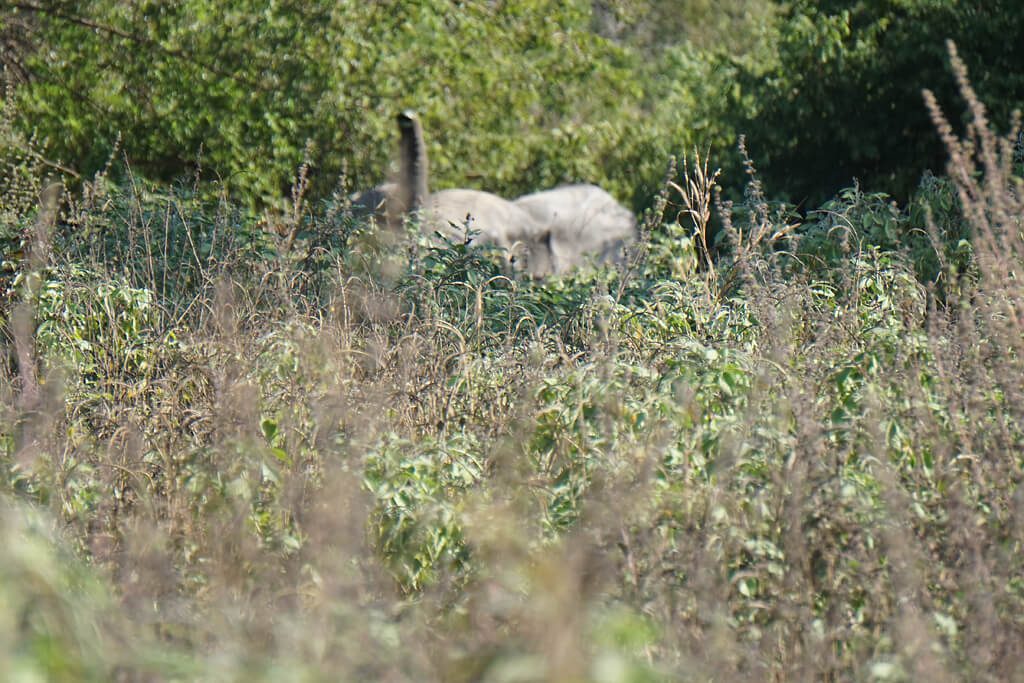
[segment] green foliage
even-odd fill
[[[457,436],[441,444],[386,439],[377,452],[368,457],[364,476],[367,487],[377,502],[378,510],[373,520],[374,541],[402,587],[411,591],[419,590],[436,581],[439,569],[463,575],[467,570],[468,555],[459,517],[458,503],[466,491],[476,486],[485,474],[485,461],[478,442],[471,438]]]
[[[913,267],[917,279],[926,283],[945,283],[946,279],[966,272],[971,254],[968,227],[959,210],[951,182],[926,174],[911,203],[904,210],[885,193],[866,193],[858,186],[841,190],[836,197],[823,204],[796,232],[799,237],[798,257],[811,266],[823,264],[830,268],[840,261],[870,250],[880,250],[884,252],[903,252]]]
[[[101,281],[93,274],[73,268],[67,273],[47,273],[39,286],[36,337],[38,352],[48,365],[72,370],[77,374],[76,381],[102,394],[111,391],[115,385],[128,379],[134,384],[150,376],[162,350],[173,350],[177,345],[173,335],[161,336],[158,332],[158,316],[151,291],[129,287],[125,282]],[[116,401],[131,400],[127,397],[110,395],[110,399]]]
[[[382,181],[394,149],[393,113],[408,106],[419,110],[427,131],[436,186],[484,181],[492,189],[523,191],[567,179],[610,180],[597,161],[620,145],[630,128],[596,123],[613,111],[631,116],[623,101],[638,98],[642,87],[630,74],[630,58],[622,49],[588,31],[588,4],[524,0],[496,7],[439,0],[426,3],[279,3],[269,8],[250,2],[129,3],[93,0],[80,3],[46,2],[19,11],[34,15],[38,46],[29,64],[34,79],[17,90],[21,124],[37,131],[48,152],[88,175],[101,167],[118,139],[127,155],[147,176],[171,178],[198,164],[244,195],[278,203],[311,141],[320,191],[331,189],[342,170],[355,185],[365,187]],[[610,186],[622,190],[622,178]]]
[[[950,179],[925,176],[912,203],[902,208],[883,193],[849,187],[801,224],[791,205],[769,202],[752,172],[743,199],[717,205],[731,251],[715,262],[705,253],[717,179],[700,157],[651,202],[642,240],[622,265],[586,268],[547,281],[525,281],[508,270],[508,254],[373,230],[352,217],[341,199],[306,201],[308,168],[300,168],[287,211],[262,218],[198,182],[170,187],[111,171],[73,188],[49,236],[37,210],[46,164],[18,151],[5,164],[3,212],[11,295],[34,326],[9,316],[0,384],[0,546],[0,675],[13,679],[596,681],[853,679],[1004,680],[1021,671],[1024,541],[1020,523],[1024,398],[1022,193],[1012,141],[995,138],[969,88],[961,88],[975,119],[964,142],[934,115],[953,156]],[[395,4],[392,30],[471,28],[475,20],[518,10],[529,27],[544,4],[468,5],[460,16],[441,16],[441,4]],[[260,31],[252,6],[236,17],[231,7],[128,5],[105,19],[144,17],[156,32],[189,17],[199,23],[212,19],[245,31]],[[747,92],[711,93],[738,64],[674,45],[658,57],[706,83],[716,104],[746,102]],[[616,163],[662,144],[657,133],[696,116],[665,113],[648,139],[607,157]],[[571,40],[587,13],[570,5],[557,40]],[[209,43],[203,50],[264,58],[263,47]],[[802,27],[828,44],[845,35],[840,24]],[[383,10],[345,5],[317,17],[332,20]],[[667,101],[687,106],[687,89],[661,81]],[[560,127],[579,150],[596,129]],[[277,4],[266,17],[287,46],[292,25],[276,21]],[[568,172],[552,154],[540,175]]]
[[[581,313],[592,292],[600,283],[593,281],[572,281],[563,286],[556,282],[526,282],[507,271],[508,255],[499,249],[480,249],[463,242],[429,246],[421,239],[421,255],[410,263],[408,271],[396,288],[401,295],[414,303],[420,315],[450,324],[461,333],[460,344],[479,353],[507,347],[536,337],[539,328],[554,327],[564,330],[565,342],[577,342]]]
[[[757,54],[764,46],[773,24],[772,19],[778,8],[776,3],[763,1],[729,0],[714,2],[707,0],[603,0],[593,3],[596,23],[599,31],[653,52],[664,47],[686,43],[702,49],[738,56]]]
[[[33,76],[14,89],[12,135],[37,139],[41,158],[87,177],[105,165],[117,143],[144,176],[171,180],[194,170],[222,180],[250,205],[282,208],[296,167],[311,157],[314,195],[327,196],[343,173],[351,187],[369,187],[386,179],[395,150],[394,112],[409,106],[419,110],[426,129],[435,187],[479,186],[510,196],[572,180],[593,180],[642,209],[653,194],[668,156],[696,146],[712,149],[737,191],[741,175],[731,150],[738,133],[746,133],[770,192],[812,207],[857,179],[870,192],[884,190],[901,201],[908,200],[924,170],[940,171],[942,149],[919,95],[930,87],[944,104],[957,102],[945,62],[944,40],[956,39],[996,120],[1005,121],[1020,99],[1017,42],[1002,40],[1021,21],[1014,3],[1004,0],[979,9],[947,1],[924,0],[894,4],[863,0],[828,3],[746,3],[710,11],[706,3],[572,2],[525,0],[493,6],[436,0],[426,3],[278,3],[269,9],[252,2],[126,3],[48,1],[9,11],[7,21],[26,25],[29,39],[19,60]]]
[[[162,205],[197,246],[245,215],[192,198],[188,189],[124,197],[109,186],[101,203],[72,215],[91,251],[63,224],[57,238],[93,268],[54,267],[39,272],[37,347],[43,360],[70,368],[54,431],[31,459],[23,455],[27,430],[46,429],[36,422],[5,426],[5,491],[53,509],[66,523],[71,543],[128,606],[114,609],[124,624],[157,623],[163,658],[86,654],[73,644],[97,627],[65,628],[66,671],[101,678],[114,661],[126,672],[190,672],[191,679],[288,666],[307,673],[425,671],[408,644],[430,631],[430,660],[455,681],[521,669],[561,680],[660,680],[685,670],[705,645],[687,644],[688,629],[714,629],[727,656],[787,672],[798,654],[770,646],[799,628],[822,634],[830,654],[799,665],[838,674],[873,663],[903,662],[886,643],[903,641],[892,623],[899,581],[928,587],[928,617],[944,625],[944,662],[974,670],[960,649],[970,603],[937,577],[957,570],[947,506],[996,505],[981,519],[996,526],[1007,493],[987,478],[961,489],[967,470],[948,456],[948,444],[973,428],[979,444],[1019,438],[1019,429],[1000,416],[1007,387],[991,386],[984,419],[963,427],[969,411],[943,376],[952,329],[926,326],[923,290],[905,260],[909,215],[855,188],[838,198],[804,236],[820,258],[769,258],[725,289],[719,285],[752,263],[749,249],[711,271],[698,259],[694,237],[675,220],[654,230],[643,262],[616,269],[588,269],[541,284],[503,275],[504,254],[414,244],[398,277],[367,266],[381,246],[323,247],[319,260],[301,257],[328,235],[356,239],[343,212],[326,203],[304,210],[291,257],[268,232],[265,252],[245,243],[213,250],[206,274],[155,290],[129,284],[189,259],[170,248],[150,272],[144,249],[97,241],[107,230],[149,245],[164,227],[146,216]],[[763,206],[735,207],[778,231],[789,215]],[[560,659],[545,633],[574,633],[573,660]],[[162,317],[182,297],[212,311],[205,316]],[[333,268],[343,275],[326,288],[307,288],[314,272]],[[234,298],[276,279],[282,284],[274,297]],[[911,552],[892,542],[892,524],[910,525]],[[230,272],[234,289],[210,288],[205,276]],[[907,552],[922,553],[937,568],[908,569]],[[991,558],[992,572],[1016,572],[1017,563]],[[49,655],[34,653],[26,664],[49,672]],[[929,185],[926,199],[938,208],[948,195]],[[857,248],[832,245],[837,225]],[[249,616],[235,626],[235,616],[240,595]],[[999,598],[1014,607],[1021,597],[1007,589]],[[195,616],[173,616],[183,601]]]
[[[123,152],[141,176],[170,181],[186,174],[222,180],[233,195],[252,206],[284,208],[295,169],[309,157],[314,196],[325,197],[335,189],[342,174],[348,187],[366,188],[386,180],[396,149],[394,113],[404,108],[418,109],[425,128],[434,187],[479,186],[509,197],[575,180],[592,181],[642,208],[655,192],[668,157],[695,145],[727,155],[735,140],[734,125],[753,105],[738,84],[738,63],[721,49],[724,44],[743,46],[745,64],[771,63],[770,27],[771,3],[759,3],[756,11],[716,30],[729,38],[705,49],[701,45],[712,33],[692,30],[694,13],[662,8],[691,27],[654,52],[647,52],[638,33],[623,42],[603,36],[592,3],[522,0],[497,6],[436,0],[426,3],[278,3],[269,9],[250,1],[174,3],[46,0],[8,14],[32,25],[25,62],[33,77],[14,90],[12,135],[34,134],[41,155],[87,178]]]
[[[17,130],[15,109],[11,99],[5,98],[0,105],[0,139],[4,143],[0,148],[0,256],[0,310],[9,311],[17,295],[14,283],[22,269],[30,248],[32,227],[37,216],[39,197],[46,180],[47,170],[32,141]]]
[[[0,566],[1,632],[0,672],[6,680],[101,680],[113,671],[114,664],[99,627],[113,603],[102,584],[65,549],[59,549],[44,517],[27,507],[14,505],[5,500],[0,508],[0,535],[7,549],[5,560]]]
[[[747,70],[743,88],[755,94],[757,117],[740,127],[749,133],[751,151],[772,193],[784,193],[794,201],[816,205],[855,178],[870,192],[884,190],[904,202],[912,193],[924,170],[942,171],[945,153],[920,95],[923,88],[933,89],[948,111],[962,110],[949,74],[945,40],[955,40],[985,101],[989,103],[995,121],[1005,122],[1024,94],[1024,81],[1017,66],[1024,58],[1020,41],[1007,40],[1008,36],[1021,34],[1023,18],[1015,1],[1001,0],[980,5],[949,0],[916,0],[896,3],[871,0],[839,0],[835,2],[794,2],[785,7],[779,28],[778,61],[765,77],[763,69]]]

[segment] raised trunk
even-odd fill
[[[404,111],[397,116],[401,137],[399,192],[402,212],[409,213],[421,210],[429,194],[428,183],[428,163],[421,124],[416,114],[411,111]]]

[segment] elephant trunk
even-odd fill
[[[405,213],[415,212],[423,208],[429,193],[428,184],[428,164],[422,129],[418,116],[414,112],[404,111],[397,116],[401,135],[400,180],[400,197]]]

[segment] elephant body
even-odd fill
[[[550,274],[553,270],[548,231],[520,207],[494,194],[470,189],[449,189],[429,194],[419,213],[422,229],[432,234],[439,233],[451,241],[468,240],[472,243],[495,246],[505,249],[513,268],[522,269],[537,277]]]
[[[429,165],[420,121],[415,113],[407,111],[399,114],[397,120],[400,133],[400,165],[397,182],[383,184],[354,196],[352,206],[359,214],[371,216],[393,228],[409,217],[419,221],[421,229],[430,236],[439,234],[446,240],[497,246],[505,250],[512,268],[536,277],[569,271],[590,258],[606,262],[621,262],[625,247],[637,239],[636,218],[601,187],[591,184],[569,185],[527,195],[510,201],[491,193],[470,189],[449,189],[433,192],[429,190]]]
[[[603,189],[593,184],[579,184],[560,187],[523,196],[512,202],[526,212],[538,223],[547,226],[551,233],[550,244],[556,272],[565,272],[577,266],[589,257],[608,262],[620,262],[623,257],[624,248],[637,239],[637,228],[635,216]]]

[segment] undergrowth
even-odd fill
[[[1012,138],[996,138],[953,55],[974,122],[959,139],[934,103],[931,111],[951,153],[949,180],[929,178],[908,210],[853,187],[801,221],[789,208],[771,206],[755,181],[741,205],[722,201],[706,159],[685,160],[645,221],[645,238],[620,268],[592,268],[540,283],[505,273],[488,255],[457,244],[441,248],[370,231],[336,199],[317,204],[294,193],[291,217],[272,222],[189,188],[110,183],[103,175],[57,202],[40,169],[5,176],[3,215],[6,359],[0,391],[0,541],[0,677],[6,680],[397,680],[489,681],[832,680],[1012,680],[1022,671],[1022,401],[1021,183]],[[716,205],[727,245],[713,261],[708,230]]]

